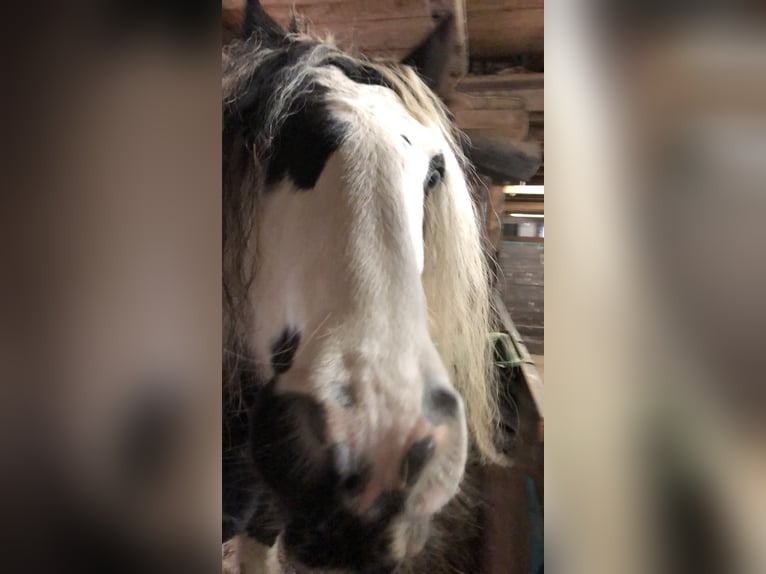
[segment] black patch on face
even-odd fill
[[[300,418],[305,426],[306,431],[312,434],[316,441],[323,445],[326,441],[326,420],[325,409],[316,401],[311,398],[306,400],[297,400],[294,404],[293,409],[297,411],[295,416]]]
[[[400,475],[408,487],[413,486],[420,476],[423,470],[431,459],[436,449],[435,439],[429,435],[414,443],[410,448],[403,460],[400,470]]]
[[[332,119],[322,98],[326,90],[319,86],[314,86],[303,106],[291,112],[273,143],[273,152],[268,163],[266,174],[266,185],[271,185],[288,176],[299,190],[308,190],[313,188],[320,176],[329,157],[339,146],[342,139],[342,129]]]
[[[350,570],[354,572],[368,572],[393,571],[396,566],[390,559],[390,548],[391,540],[389,530],[392,518],[402,511],[404,503],[404,494],[396,492],[388,492],[381,495],[375,503],[375,518],[369,519],[356,516],[342,508],[329,514],[296,516],[288,525],[284,532],[285,547],[289,556],[295,557],[304,565],[311,568]]]
[[[311,397],[294,393],[277,394],[275,379],[261,391],[251,412],[250,444],[255,473],[275,496],[281,514],[285,519],[283,533],[288,556],[311,568],[335,568],[360,572],[383,567],[393,570],[395,566],[390,557],[391,547],[390,528],[394,518],[402,512],[406,496],[402,491],[382,493],[364,516],[359,516],[347,509],[349,497],[359,493],[368,482],[371,474],[369,465],[362,461],[350,461],[348,449],[344,445],[327,443],[325,409]],[[273,542],[274,529],[261,523],[249,529],[266,543]]]
[[[274,94],[294,77],[294,68],[305,55],[318,45],[314,42],[291,42],[267,57],[249,79],[242,78],[245,89],[223,107],[223,136],[224,180],[231,180],[242,163],[233,160],[239,157],[246,158],[256,153],[267,187],[288,176],[298,189],[306,190],[314,187],[329,157],[340,145],[343,133],[341,126],[333,122],[326,105],[327,89],[321,86],[309,75],[295,88],[299,95],[284,112],[276,125],[268,125],[264,122],[269,118]],[[247,52],[238,57],[247,58]]]
[[[412,144],[408,137],[406,135],[402,134],[401,135],[401,136],[406,143],[411,146]]]
[[[326,414],[322,405],[307,395],[292,393],[276,394],[275,389],[276,382],[272,381],[259,396],[251,412],[250,443],[252,460],[259,475],[285,505],[286,509],[293,512],[325,505],[341,481],[331,449],[326,443]]]
[[[448,419],[453,419],[457,416],[459,408],[459,400],[455,392],[444,387],[440,387],[425,393],[423,403],[423,411],[426,417],[434,424],[441,424]]]
[[[272,343],[271,351],[272,355],[272,367],[277,376],[286,372],[291,368],[294,356],[300,343],[301,333],[296,329],[287,326],[282,332],[278,338]]]

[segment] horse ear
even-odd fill
[[[286,33],[278,23],[266,13],[258,0],[224,0],[222,8],[222,17],[224,32],[224,43],[237,39],[245,39],[257,33],[265,45],[278,45],[284,42],[286,38]]]
[[[286,38],[286,33],[282,27],[266,13],[261,5],[259,0],[246,0],[245,13],[245,19],[243,27],[244,38],[258,32],[264,42],[271,45],[276,45],[284,42]]]
[[[438,94],[442,94],[444,91],[450,57],[450,50],[453,43],[455,31],[454,16],[450,11],[441,16],[437,25],[431,33],[407,56],[403,59],[401,63],[412,66],[431,89]]]

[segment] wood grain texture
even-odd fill
[[[297,2],[286,1],[268,2],[262,3],[266,11],[280,23],[287,23],[293,10],[312,24],[326,25],[333,23],[345,24],[357,21],[399,20],[415,17],[430,17],[429,4],[423,0],[334,0],[319,2],[314,2],[310,0],[301,0]]]
[[[510,201],[506,198],[504,206],[504,213],[514,213],[518,212],[540,214],[544,213],[544,202],[540,201]]]
[[[530,238],[524,238],[522,243],[501,242],[500,253],[500,263],[503,270],[504,282],[502,293],[502,300],[530,353],[544,354],[544,242],[532,242]]]
[[[452,14],[454,18],[453,23],[453,43],[449,68],[449,88],[452,89],[458,80],[464,76],[468,70],[468,39],[466,5],[464,0],[430,0],[429,4],[432,17],[441,12],[448,12]]]
[[[516,141],[524,141],[527,135],[528,125],[525,113],[521,110],[458,110],[454,111],[455,120],[459,128],[466,130],[482,130],[488,135],[503,137]]]
[[[478,75],[467,76],[460,81],[455,88],[458,93],[476,96],[492,97],[517,98],[524,102],[525,109],[529,112],[542,112],[544,108],[544,78],[542,73],[506,73],[508,74]]]
[[[268,1],[262,3],[265,11],[281,25],[287,27],[294,11],[302,21],[307,24],[311,33],[320,38],[330,39],[343,49],[362,53],[370,57],[399,60],[427,37],[435,25],[429,11],[428,3],[424,0],[325,0],[321,1],[305,0],[294,2],[288,0]]]
[[[542,52],[544,45],[544,10],[540,8],[472,10],[469,6],[468,13],[468,32],[470,40],[469,50],[471,57],[488,58],[505,58],[528,52]]]
[[[488,10],[495,10],[502,9],[506,10],[529,9],[542,9],[544,6],[544,0],[467,0],[467,10],[473,12]]]

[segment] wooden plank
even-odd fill
[[[511,110],[523,112],[528,117],[525,107],[525,102],[520,98],[503,93],[489,94],[482,93],[478,94],[472,94],[459,92],[455,92],[448,98],[447,103],[452,110]]]
[[[515,326],[499,292],[496,289],[493,293],[493,308],[500,323],[500,327],[511,334],[518,343],[523,351],[524,361],[522,368],[523,374],[531,395],[534,400],[540,419],[544,418],[544,392],[543,385],[533,362],[520,338]]]
[[[262,6],[270,13],[270,6],[288,5],[292,5],[293,3],[302,5],[317,4],[340,3],[345,3],[350,1],[348,0],[298,0],[294,2],[291,0],[261,0]]]
[[[429,17],[420,17],[401,20],[361,20],[342,23],[334,22],[327,24],[315,22],[312,26],[312,33],[321,37],[329,34],[333,36],[338,45],[344,48],[355,48],[369,55],[376,54],[401,54],[411,49],[426,37],[433,27],[433,20]]]
[[[540,201],[509,201],[507,195],[504,206],[504,213],[508,214],[517,212],[541,214],[544,213],[544,202]]]
[[[425,0],[386,0],[382,1],[360,0],[347,0],[331,2],[306,2],[302,0],[298,2],[283,1],[263,4],[266,10],[274,19],[284,25],[288,22],[293,10],[302,18],[312,25],[325,25],[333,23],[346,24],[350,22],[381,20],[394,20],[430,16],[428,4]]]
[[[544,111],[544,94],[542,88],[539,89],[519,89],[511,91],[497,92],[497,97],[502,97],[510,99],[512,98],[524,103],[524,108],[528,111]],[[489,93],[483,92],[483,97],[491,97]]]
[[[528,115],[524,108],[524,102],[518,98],[498,97],[478,97],[465,94],[453,93],[447,103],[454,116],[457,126],[464,130],[486,130],[488,133],[520,141],[527,138],[529,124]]]
[[[464,0],[296,0],[264,0],[263,7],[277,22],[286,27],[290,21],[294,10],[308,25],[312,33],[320,37],[332,37],[337,44],[345,49],[357,50],[371,57],[401,60],[426,38],[436,25],[438,16],[450,12],[454,17],[454,31],[448,67],[447,88],[451,90],[455,83],[465,75],[468,66],[467,37]]]
[[[517,141],[523,141],[527,138],[528,122],[526,116],[523,111],[515,110],[457,110],[453,112],[457,126],[464,130],[481,130],[488,134],[503,137]]]
[[[484,470],[482,499],[486,500],[485,506],[484,543],[482,549],[482,572],[489,574],[529,574],[529,541],[530,513],[528,507],[528,496],[525,486],[525,468],[520,468],[517,464],[510,468],[488,465]]]
[[[543,88],[544,84],[544,74],[536,72],[511,72],[505,73],[501,73],[482,75],[469,75],[460,82],[461,91],[471,92],[478,91],[507,91],[524,88]]]
[[[544,47],[544,9],[526,8],[515,10],[502,10],[468,11],[468,32],[470,40],[469,50],[471,57],[488,58],[504,58],[527,52],[542,52]]]
[[[467,0],[467,11],[474,12],[485,10],[495,10],[499,9],[514,10],[529,8],[534,9],[544,9],[544,0]]]
[[[456,87],[457,92],[477,96],[500,96],[508,98],[517,98],[524,102],[526,110],[530,112],[540,112],[544,110],[544,77],[542,73],[511,73],[505,74],[466,76],[460,81]]]
[[[505,235],[501,238],[503,242],[519,243],[544,243],[544,238],[540,237],[525,237],[510,235]]]
[[[466,7],[465,0],[429,0],[429,9],[432,16],[436,16],[440,13],[451,13],[453,17],[453,42],[451,58],[448,67],[448,73],[449,79],[447,88],[452,89],[459,79],[465,76],[468,70],[468,37]]]
[[[344,49],[357,50],[373,58],[400,60],[415,46],[425,38],[434,27],[434,22],[429,13],[427,0],[334,0],[326,1],[302,0],[294,3],[290,0],[267,0],[263,3],[265,10],[284,27],[289,23],[293,9],[309,24],[311,32],[318,37],[332,37],[337,44]]]
[[[371,49],[384,50],[411,49],[424,39],[433,28],[433,20],[429,17],[423,18],[411,18],[404,20],[388,20],[361,22],[350,22],[343,25],[334,25],[332,31],[337,41],[342,45],[352,45],[357,46],[364,51]]]

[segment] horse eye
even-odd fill
[[[426,185],[427,189],[433,189],[441,181],[442,177],[441,173],[437,170],[435,170],[430,172]]]
[[[425,182],[424,183],[424,189],[427,194],[443,181],[445,172],[444,158],[442,154],[438,154],[431,159],[429,163],[429,167]]]

